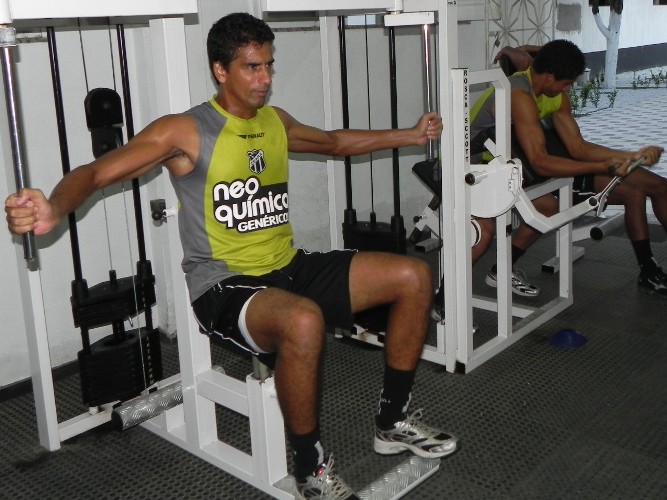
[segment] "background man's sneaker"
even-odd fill
[[[430,314],[432,319],[439,323],[444,321],[445,316],[444,309],[444,308],[434,303],[431,310],[431,314]]]
[[[434,304],[431,310],[431,315],[430,313],[432,319],[439,323],[444,323],[445,317],[444,308],[439,306],[434,303]],[[472,329],[473,334],[477,333],[479,329],[479,325],[473,322]]]
[[[528,283],[524,271],[516,270],[512,272],[512,290],[514,294],[526,297],[536,297],[540,295],[541,290],[538,286]],[[485,280],[486,284],[495,288],[497,287],[497,272],[492,269],[487,274]]]
[[[434,297],[433,304],[430,315],[432,319],[439,323],[444,323],[445,319],[445,313],[443,301],[443,281],[441,281],[441,285]],[[473,326],[472,329],[474,334],[479,330],[479,326],[473,322]]]
[[[657,267],[650,271],[641,270],[638,280],[638,285],[641,291],[645,291],[651,294],[655,294],[665,298],[667,298],[667,274],[664,273],[660,267]]]
[[[403,420],[395,423],[391,429],[385,430],[378,427],[376,419],[376,429],[374,443],[374,449],[376,453],[384,455],[397,454],[407,450],[421,457],[428,458],[440,458],[454,453],[458,446],[458,439],[454,436],[429,426],[422,422],[422,410],[417,410]]]
[[[334,462],[331,454],[328,461],[322,464],[311,474],[300,480],[297,480],[296,487],[296,499],[337,500],[359,500],[359,498],[354,492],[334,471],[333,466]]]

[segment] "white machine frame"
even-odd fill
[[[468,239],[464,249],[458,244],[458,252],[465,251],[467,256],[466,276],[460,276],[458,297],[462,297],[461,283],[465,281],[465,304],[472,305],[463,309],[464,317],[458,316],[458,342],[456,346],[456,359],[469,372],[561,312],[573,303],[572,286],[572,220],[596,207],[584,204],[573,210],[571,206],[572,194],[572,178],[556,178],[530,188],[525,192],[521,189],[516,205],[523,218],[538,230],[544,232],[557,228],[558,254],[560,268],[558,296],[540,308],[513,305],[511,286],[511,257],[510,253],[511,237],[504,229],[511,223],[511,211],[496,217],[496,227],[498,278],[497,297],[495,301],[471,295],[470,246]],[[510,159],[510,101],[511,89],[507,79],[500,69],[470,72],[464,69],[452,70],[453,94],[460,98],[454,105],[454,118],[461,126],[453,128],[460,131],[454,147],[455,165],[459,166],[459,176],[464,177],[470,170],[470,158],[468,129],[470,104],[469,99],[469,89],[472,85],[490,82],[496,87],[496,126],[498,141],[495,155]],[[473,343],[472,314],[473,307],[494,311],[498,314],[496,337],[475,348]],[[559,194],[560,212],[549,220],[543,219],[534,209],[530,200],[557,190]],[[466,218],[470,213],[470,194],[466,193],[464,203]],[[455,188],[455,192],[462,198],[461,189]],[[522,318],[514,324],[514,317]]]
[[[569,219],[550,221],[546,224],[558,229],[558,259],[561,272],[558,297],[542,307],[534,308],[513,305],[510,285],[511,269],[509,246],[511,241],[503,236],[510,219],[510,211],[498,217],[498,285],[496,301],[473,296],[471,278],[470,187],[463,181],[470,172],[469,131],[469,87],[474,84],[488,82],[496,86],[496,126],[497,134],[496,155],[510,159],[510,89],[508,80],[499,70],[470,71],[458,68],[457,2],[444,0],[406,1],[402,5],[403,12],[419,12],[433,10],[438,18],[438,80],[439,112],[453,126],[445,127],[441,141],[440,157],[442,168],[441,212],[451,216],[441,218],[439,232],[442,242],[439,267],[444,275],[446,322],[438,323],[435,344],[425,346],[422,358],[445,366],[452,373],[462,366],[469,372],[541,325],[572,304],[572,227],[565,221],[574,219],[576,214],[568,213]],[[341,171],[332,159],[329,172],[330,221],[333,248],[343,247],[341,231],[344,200],[341,193],[343,184]],[[472,311],[474,307],[498,311],[498,334],[476,349],[473,345]],[[519,198],[525,209],[525,201],[558,189],[561,193],[561,210],[566,211],[570,208],[571,192],[571,179],[555,179],[528,191]],[[330,60],[335,49],[335,38],[333,34],[323,42],[323,72],[325,76],[325,89],[339,89],[340,76],[331,68]],[[381,345],[380,334],[358,327],[351,337],[376,345]],[[326,117],[337,117],[336,103],[328,100]],[[339,125],[341,121],[327,120],[326,126]],[[292,3],[279,0],[265,0],[272,4]],[[546,229],[543,223],[539,229]],[[521,319],[515,323],[515,316]]]
[[[511,304],[509,239],[503,237],[510,212],[498,217],[498,294],[496,302],[471,295],[470,226],[470,188],[463,180],[470,171],[468,116],[468,87],[474,83],[491,82],[496,85],[498,142],[495,146],[498,155],[509,159],[509,84],[500,71],[469,72],[458,67],[457,4],[456,0],[256,0],[254,13],[319,10],[326,129],[342,127],[336,17],[342,12],[387,11],[387,22],[395,26],[431,23],[437,13],[439,111],[454,125],[446,127],[441,142],[442,181],[441,209],[452,216],[441,218],[440,234],[443,242],[440,265],[445,277],[445,304],[447,323],[438,323],[436,345],[426,345],[422,357],[454,371],[459,363],[472,370],[572,304],[571,224],[559,225],[560,288],[558,298],[537,310]],[[201,334],[190,309],[184,277],[180,265],[180,244],[177,218],[169,217],[167,227],[171,255],[169,262],[173,289],[181,374],[159,383],[160,388],[180,381],[184,402],[142,424],[147,429],[276,498],[292,498],[287,472],[283,421],[272,378],[248,376],[244,383],[212,367],[209,338]],[[180,112],[190,107],[184,27],[183,14],[197,12],[197,0],[117,0],[109,5],[83,0],[0,0],[0,23],[11,24],[14,20],[52,18],[148,16],[156,85],[157,115]],[[95,409],[67,421],[58,423],[39,268],[28,268],[17,245],[17,256],[41,446],[56,451],[63,441],[110,420],[111,405]],[[215,410],[216,403],[249,418],[252,452],[247,454],[218,439]],[[330,237],[333,248],[342,248],[342,215],[344,211],[344,171],[339,160],[330,159],[327,164],[330,201]],[[472,347],[472,307],[498,311],[498,336],[478,348]],[[563,178],[532,189],[529,198],[560,188],[563,211],[571,198],[570,181]],[[399,497],[438,469],[438,464],[428,464],[428,471],[392,497]],[[178,204],[174,191],[165,180],[165,201],[169,214]],[[377,340],[372,333],[359,331],[355,337],[376,344]],[[514,324],[513,317],[523,318]]]
[[[179,255],[172,255],[170,264],[174,288],[177,330],[186,334],[177,335],[181,374],[160,382],[157,387],[169,385],[179,379],[183,389],[183,403],[142,424],[145,428],[276,498],[292,498],[292,494],[276,486],[277,482],[287,476],[286,451],[283,422],[272,378],[261,380],[251,375],[243,382],[212,368],[209,339],[200,333],[190,309]],[[189,88],[185,47],[184,14],[197,13],[197,0],[118,0],[104,3],[81,0],[6,0],[0,3],[0,24],[11,24],[16,21],[50,18],[103,17],[148,17],[155,69],[156,99],[159,115],[184,111],[190,107]],[[49,451],[60,449],[61,442],[111,420],[112,403],[89,411],[63,422],[58,421],[51,368],[48,334],[43,303],[40,271],[38,266],[26,266],[20,248],[17,244],[17,259],[37,417],[39,443]],[[252,452],[248,454],[225,443],[218,438],[215,411],[217,403],[249,418]],[[178,221],[174,218],[168,224],[169,242],[172,249],[181,248],[178,233]],[[166,189],[168,206],[177,206],[174,190]]]
[[[177,218],[170,216],[167,228],[170,251],[169,264],[173,288],[180,368],[180,374],[157,383],[155,389],[179,387],[182,392],[182,403],[141,424],[146,429],[276,498],[293,498],[293,482],[287,471],[284,426],[272,377],[249,375],[244,382],[229,376],[212,364],[209,338],[201,333],[190,308],[184,276],[180,267],[180,243]],[[90,17],[131,18],[138,16],[148,18],[155,74],[157,115],[180,112],[190,107],[187,61],[183,14],[197,13],[197,0],[118,0],[109,5],[83,0],[63,0],[55,4],[47,0],[4,0],[0,5],[0,24],[10,25],[15,21]],[[40,445],[51,451],[59,449],[63,441],[109,421],[116,401],[96,408],[63,422],[58,421],[41,281],[38,259],[25,263],[18,244],[16,252],[36,409]],[[384,498],[399,498],[438,470],[440,461],[411,457],[401,465],[401,478],[384,477],[368,486],[366,496],[384,491]],[[219,439],[215,407],[216,403],[249,418],[251,453],[246,453]],[[169,183],[165,182],[166,214],[176,214],[177,198]],[[328,1],[321,8],[325,10],[339,9],[360,10],[356,1]],[[323,41],[334,25],[335,18],[323,16]],[[308,2],[293,10],[313,10],[313,2]],[[272,9],[273,2],[266,2],[255,14]],[[395,4],[376,2],[378,8],[394,9]]]

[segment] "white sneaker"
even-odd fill
[[[432,319],[439,323],[445,323],[445,315],[444,308],[439,305],[434,301],[431,311],[431,315],[430,313]],[[473,334],[477,333],[479,326],[473,321],[472,330]]]
[[[379,454],[386,455],[397,454],[407,450],[418,456],[426,458],[440,458],[454,453],[458,447],[458,439],[452,435],[427,425],[422,420],[422,410],[417,410],[403,420],[395,423],[392,429],[384,430],[379,427],[376,419],[376,426],[374,442],[374,451]]]
[[[330,454],[328,461],[322,464],[311,474],[302,480],[302,482],[297,481],[295,498],[302,500],[359,500],[359,498],[355,493],[335,472],[333,466],[334,462]]]
[[[541,294],[541,290],[538,286],[528,283],[525,273],[519,270],[512,271],[512,292],[517,295],[527,297],[536,297]],[[485,280],[486,284],[497,289],[497,273],[492,268],[487,274]]]

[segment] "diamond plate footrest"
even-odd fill
[[[410,456],[357,493],[362,500],[390,500],[399,499],[437,471],[440,465],[440,459],[429,459],[416,456]],[[274,485],[278,488],[294,495],[296,483],[292,475],[283,478]]]
[[[429,459],[416,456],[411,456],[399,464],[369,485],[357,493],[362,500],[379,500],[396,499],[400,498],[437,471],[440,465],[440,459]]]

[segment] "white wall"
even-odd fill
[[[658,44],[667,42],[667,6],[659,6],[653,5],[653,0],[633,0],[624,2],[622,17],[621,32],[619,49],[628,48],[646,45]],[[558,3],[565,5],[580,5],[582,14],[581,29],[579,33],[571,32],[558,32],[556,36],[570,39],[579,45],[583,52],[594,52],[606,50],[606,40],[597,27],[588,0],[564,0]],[[600,7],[600,13],[605,25],[608,24],[609,7]]]

